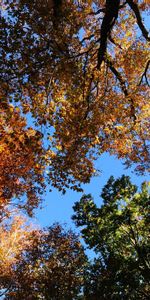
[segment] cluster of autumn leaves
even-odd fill
[[[20,114],[20,109],[16,109],[13,105],[6,104],[2,100],[1,105],[0,128],[1,135],[0,162],[0,202],[1,206],[0,219],[4,217],[7,212],[6,206],[9,206],[11,200],[15,204],[15,199],[19,200],[18,207],[24,209],[31,215],[34,208],[38,206],[39,202],[39,194],[42,193],[43,188],[45,187],[43,175],[45,168],[42,159],[44,152],[42,148],[42,143],[40,139],[40,133],[32,128],[26,128],[26,120]]]
[[[142,174],[149,169],[149,77],[149,45],[150,37],[143,19],[147,20],[149,1],[119,0],[80,1],[26,0],[1,0],[1,48],[0,57],[1,61],[0,122],[0,233],[1,239],[0,252],[2,279],[1,290],[6,292],[5,299],[24,299],[40,299],[76,299],[82,286],[84,276],[77,276],[83,272],[81,265],[82,259],[87,264],[83,250],[76,237],[71,233],[64,232],[59,224],[46,231],[40,231],[27,224],[20,212],[32,216],[34,209],[40,205],[47,183],[57,188],[64,193],[67,188],[82,192],[81,183],[88,183],[92,175],[97,174],[93,163],[102,153],[107,152],[125,160],[127,167],[135,163],[137,172]],[[100,272],[108,265],[103,256],[101,261],[90,267],[85,276],[94,282],[93,273],[98,264]],[[52,272],[55,279],[50,289],[52,292],[56,281],[60,283],[54,289],[54,295],[49,296],[48,283]],[[107,293],[101,289],[104,283],[100,283],[97,294],[103,293],[102,299],[112,298]],[[64,239],[65,252],[72,247],[65,260],[63,249],[56,246]],[[143,291],[138,293],[138,297],[147,297],[147,286],[143,285]],[[86,291],[86,299],[101,299],[91,293]],[[34,289],[34,294],[30,298],[25,294],[25,290]],[[95,235],[95,224],[91,222],[90,236]],[[58,255],[63,257],[62,264],[56,260],[58,250]],[[52,233],[55,237],[54,248],[50,241]],[[65,265],[68,276],[62,271]],[[119,261],[114,251],[115,263]],[[124,263],[117,267],[123,269]],[[145,280],[142,274],[141,283]],[[145,219],[139,215],[140,221]],[[57,279],[60,275],[62,282]],[[44,251],[44,242],[47,247]],[[24,279],[31,278],[28,282]],[[109,248],[108,253],[113,250]],[[18,285],[14,285],[15,280]]]

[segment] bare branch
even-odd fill
[[[146,64],[145,70],[144,71],[141,77],[140,81],[138,85],[141,85],[142,82],[144,77],[145,77],[146,82],[149,87],[150,85],[147,78],[147,73],[150,63],[150,59],[149,59]]]
[[[88,15],[97,15],[101,13],[101,12],[105,13],[105,8],[103,9],[99,9],[95,12],[92,12]]]
[[[84,41],[89,40],[94,37],[94,34],[91,34],[91,35],[83,38],[80,42],[82,44]]]

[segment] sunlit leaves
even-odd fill
[[[31,243],[29,247],[24,247],[24,250],[20,256],[20,261],[18,261],[13,270],[13,276],[8,278],[8,285],[9,287],[5,294],[6,299],[19,300],[20,298],[26,300],[30,294],[31,299],[60,299],[67,300],[77,299],[78,294],[80,293],[83,280],[83,270],[86,260],[82,247],[76,235],[71,231],[66,231],[58,224],[44,230],[30,232],[30,238],[27,240]]]
[[[18,206],[18,208],[22,208],[31,214],[33,209],[38,206],[40,200],[40,196],[43,191],[45,186],[44,183],[44,151],[42,147],[41,137],[40,133],[32,128],[26,126],[26,119],[20,116],[20,109],[16,108],[12,105],[7,104],[7,102],[1,102],[0,131],[1,136],[0,159],[0,194],[1,216],[3,219],[3,215],[6,212],[10,205]],[[18,203],[16,199],[20,199]]]
[[[27,224],[26,220],[23,216],[19,215],[20,214],[14,216],[14,212],[11,211],[11,219],[9,222],[5,220],[1,223],[0,232],[0,288],[2,288],[2,285],[1,287],[3,280],[6,284],[7,282],[7,278],[11,277],[13,273],[13,269],[20,261],[20,257],[22,253],[25,248],[28,249],[31,245],[30,235],[33,230],[33,226],[29,225],[29,223]]]
[[[61,1],[57,7],[53,1],[12,1],[3,1],[5,8],[2,19],[4,29],[2,33],[2,49],[3,73],[1,85],[8,101],[16,101],[16,107],[19,104],[25,114],[30,112],[37,127],[41,126],[46,133],[45,138],[49,138],[46,143],[48,150],[46,156],[49,172],[49,181],[56,187],[60,189],[70,186],[77,189],[77,182],[88,182],[94,173],[94,160],[103,152],[107,152],[125,160],[128,165],[135,163],[137,167],[136,170],[142,173],[148,169],[148,141],[149,137],[148,122],[149,98],[147,86],[149,79],[148,69],[149,65],[148,54],[148,47],[149,38],[146,26],[147,10],[149,6],[148,1],[119,1],[118,11],[109,9],[112,1],[66,1]],[[102,60],[99,68],[98,55],[103,47]]]

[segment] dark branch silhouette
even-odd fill
[[[120,84],[122,90],[126,98],[127,97],[128,97],[131,104],[131,117],[133,118],[134,122],[136,121],[136,117],[134,104],[133,100],[130,96],[128,90],[126,86],[126,83],[119,71],[115,68],[111,60],[109,59],[105,59],[105,61],[107,65],[112,72],[116,77]]]
[[[106,5],[105,14],[102,22],[101,29],[100,34],[101,32],[100,46],[98,52],[98,59],[97,68],[100,69],[102,61],[104,61],[105,55],[106,55],[107,45],[107,40],[110,35],[112,29],[118,17],[118,13],[120,4],[120,0],[106,0]]]

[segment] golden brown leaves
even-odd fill
[[[33,229],[31,225],[26,225],[26,220],[20,215],[14,217],[10,224],[6,223],[2,223],[0,227],[0,269],[1,279],[6,276],[10,276],[13,270],[13,266],[19,261],[20,257],[20,255],[25,248],[29,248],[31,244],[30,238],[31,232]]]
[[[55,224],[55,225],[45,230],[35,231],[30,232],[30,245],[25,247],[20,256],[20,260],[17,265],[14,266],[13,272],[11,277],[7,276],[7,280],[9,288],[6,292],[7,295],[16,299],[20,298],[24,299],[28,299],[28,295],[30,295],[31,299],[40,297],[46,299],[47,297],[56,297],[56,299],[71,299],[79,293],[83,279],[83,267],[85,263],[85,256],[81,245],[77,237],[73,232],[64,230],[59,224]],[[19,287],[19,293],[17,292]]]
[[[23,208],[31,215],[33,208],[38,206],[39,200],[39,193],[44,187],[43,179],[44,173],[44,168],[43,161],[44,153],[38,131],[31,128],[26,128],[26,122],[24,118],[20,116],[20,110],[15,108],[11,105],[1,103],[0,132],[1,139],[0,156],[0,195],[1,213],[8,205],[13,204]],[[20,199],[24,195],[24,200],[19,200],[18,205],[15,198]]]
[[[137,163],[144,172],[148,167],[148,143],[149,135],[147,130],[148,124],[148,102],[149,98],[147,86],[148,82],[148,43],[147,30],[142,17],[146,18],[148,3],[144,1],[137,2],[136,15],[132,1],[120,2],[119,10],[107,31],[107,39],[103,38],[104,20],[110,13],[106,14],[107,6],[105,1],[67,1],[62,1],[58,15],[50,1],[40,1],[37,6],[34,1],[19,1],[11,5],[9,12],[12,19],[15,15],[16,22],[12,25],[4,17],[3,21],[6,27],[11,28],[11,34],[8,39],[7,32],[3,32],[3,41],[4,70],[2,85],[5,95],[5,99],[12,100],[17,99],[22,110],[26,114],[30,113],[37,126],[42,126],[45,135],[47,150],[44,164],[48,166],[47,170],[50,183],[59,188],[67,187],[71,184],[72,188],[77,188],[77,181],[88,182],[94,171],[94,159],[106,151],[126,160],[128,164]],[[98,53],[104,39],[107,45],[100,70],[98,70]],[[22,151],[26,144],[25,133],[16,136],[19,143],[13,145]],[[34,155],[28,153],[31,169],[33,168],[36,174],[40,174],[39,162],[33,163]],[[36,134],[32,137],[30,132],[26,132],[32,141],[36,139]],[[35,150],[40,146],[40,138],[35,143]],[[7,148],[4,141],[0,149]],[[9,41],[9,53],[7,47],[7,38]],[[13,140],[8,140],[10,145]],[[56,20],[53,18],[56,12]],[[137,13],[140,18],[138,22]]]

